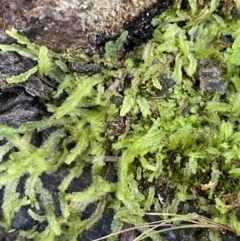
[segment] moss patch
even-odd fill
[[[236,17],[237,1],[221,1],[213,0],[208,2],[189,0],[186,8],[181,1],[177,1],[173,7],[151,23],[157,27],[151,40],[146,44],[123,56],[121,48],[126,38],[126,32],[115,42],[107,43],[105,57],[94,56],[89,57],[71,50],[64,55],[56,54],[44,47],[33,44],[13,30],[7,34],[17,40],[18,44],[8,46],[0,45],[3,51],[15,51],[36,61],[37,65],[22,75],[8,79],[9,83],[23,81],[36,71],[59,83],[58,88],[43,102],[50,115],[42,120],[30,123],[23,123],[16,129],[1,124],[0,138],[5,142],[0,148],[0,158],[8,157],[0,163],[0,188],[4,187],[4,195],[2,208],[5,222],[10,226],[15,213],[24,205],[30,205],[35,208],[39,208],[38,196],[40,198],[45,210],[44,216],[30,211],[31,216],[38,222],[48,220],[48,225],[41,234],[33,230],[20,232],[20,235],[38,240],[57,240],[61,237],[72,237],[68,240],[76,240],[80,233],[95,223],[101,216],[107,203],[115,212],[112,231],[121,230],[123,222],[136,224],[146,222],[143,218],[147,211],[176,213],[179,202],[194,201],[198,209],[211,214],[212,220],[226,225],[240,235],[239,221],[235,213],[239,210],[240,146],[240,131],[239,126],[240,104],[240,85],[239,70],[240,38],[239,21]],[[39,177],[44,173],[51,173],[63,165],[69,168],[69,174],[65,176],[58,188],[62,215],[57,218],[54,213],[54,204],[52,194],[45,189]],[[81,174],[83,167],[91,162],[92,184],[84,192],[67,193],[67,188],[70,182]],[[74,62],[99,64],[102,68],[99,73],[78,73],[69,71],[66,62]],[[51,127],[56,128],[38,148],[30,142],[32,133],[36,130],[40,132]],[[115,160],[114,164],[118,178],[117,183],[105,179],[106,155]],[[160,205],[157,195],[161,185],[174,192],[173,200]],[[81,214],[87,205],[95,201],[99,202],[96,210],[88,220],[81,220]],[[17,190],[19,179],[26,174],[30,175],[25,185],[25,196],[21,197]],[[57,102],[63,94],[67,97],[59,105]],[[186,207],[182,212],[189,213]],[[152,240],[158,240],[153,235]]]

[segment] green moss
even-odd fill
[[[80,233],[95,223],[103,213],[107,202],[114,210],[115,214],[112,229],[116,231],[121,229],[123,222],[136,223],[144,222],[143,217],[145,212],[150,210],[159,211],[159,207],[156,192],[159,183],[163,183],[175,193],[174,201],[161,208],[167,212],[176,212],[178,201],[200,200],[197,206],[212,214],[213,220],[228,226],[240,236],[240,223],[235,215],[238,202],[240,171],[239,165],[240,131],[239,126],[240,106],[239,62],[240,40],[239,21],[229,14],[223,15],[219,9],[228,7],[227,2],[211,1],[207,4],[189,0],[189,10],[180,9],[181,1],[177,1],[173,7],[152,22],[158,25],[151,40],[146,44],[127,54],[125,60],[119,61],[117,57],[127,36],[125,31],[115,43],[111,42],[106,45],[106,53],[104,57],[96,56],[90,57],[71,51],[63,55],[56,54],[44,47],[37,46],[12,30],[9,34],[20,43],[9,46],[0,45],[3,51],[13,51],[36,60],[37,64],[33,69],[57,81],[59,85],[56,91],[49,96],[49,103],[45,103],[50,115],[43,120],[30,123],[24,123],[17,129],[1,125],[0,139],[8,140],[0,149],[0,158],[10,151],[8,160],[0,164],[0,187],[5,186],[3,208],[4,219],[10,225],[14,215],[22,205],[29,204],[33,207],[39,208],[36,194],[40,196],[46,212],[43,217],[29,212],[37,220],[48,220],[49,224],[44,232],[40,234],[34,231],[22,231],[21,235],[39,240],[57,240],[65,235],[74,241]],[[52,196],[43,186],[39,177],[44,172],[53,172],[63,165],[69,165],[69,173],[63,180],[59,188],[60,203],[63,215],[55,218]],[[201,87],[199,69],[217,66],[221,69],[221,76],[224,80],[222,87],[225,94]],[[84,167],[95,157],[92,167],[93,182],[84,192],[67,193],[66,190],[71,180],[80,175]],[[89,75],[69,72],[64,62],[75,60],[83,62],[91,60],[97,63],[104,62],[101,73]],[[118,179],[117,184],[105,180],[103,169],[106,164],[103,160],[106,152],[106,147],[119,158],[116,164]],[[34,130],[44,130],[53,126],[57,128],[39,148],[32,145],[29,138]],[[88,219],[83,221],[78,213],[83,212],[86,206],[95,201],[99,201],[98,207],[93,215]],[[26,173],[30,175],[25,187],[25,197],[21,198],[15,190],[20,178]],[[106,96],[106,91],[112,88],[117,78],[123,78],[124,88],[122,92],[115,89]],[[63,91],[67,94],[65,101],[59,106],[54,105],[54,99],[59,97]],[[31,72],[21,75],[8,80],[25,81]],[[167,81],[174,81],[175,85],[166,88],[163,75],[167,76]],[[201,68],[200,62],[211,58],[211,64]],[[113,101],[114,97],[120,98],[121,104],[117,104]],[[69,145],[75,146],[69,151]],[[223,37],[229,38],[224,43]],[[230,1],[234,7],[235,1]],[[183,212],[188,212],[186,207]]]

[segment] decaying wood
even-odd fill
[[[94,50],[96,46],[102,45],[109,39],[115,38],[126,28],[129,32],[129,45],[141,44],[141,40],[152,34],[152,27],[150,23],[153,17],[158,15],[164,10],[170,6],[173,0],[37,0],[14,0],[10,1],[0,0],[0,42],[6,42],[7,37],[4,33],[5,30],[14,27],[21,33],[28,37],[31,40],[41,45],[45,45],[56,51],[63,51],[70,47],[84,50],[89,49]]]

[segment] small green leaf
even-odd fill
[[[89,144],[89,137],[88,132],[84,131],[83,130],[79,137],[78,141],[75,147],[71,150],[70,154],[66,157],[65,163],[69,165],[70,164],[80,155],[85,151]]]
[[[220,198],[215,198],[216,208],[221,212],[219,213],[224,214],[228,212],[229,211],[229,207],[226,205],[224,205],[226,204],[219,199]]]
[[[6,30],[6,33],[11,37],[17,40],[17,42],[23,45],[27,45],[29,48],[30,46],[34,48],[35,47],[36,49],[37,45],[29,41],[28,38],[20,34],[18,34],[17,30],[14,28],[13,28],[9,31],[10,30]]]
[[[13,76],[6,79],[7,82],[10,83],[19,83],[26,82],[29,78],[32,75],[38,71],[38,66],[36,66],[23,73],[17,76]]]
[[[135,90],[127,89],[125,92],[125,96],[124,98],[122,107],[120,112],[120,116],[125,116],[133,107],[135,103],[135,98],[136,92]]]
[[[184,69],[189,77],[191,77],[196,73],[197,65],[197,61],[194,57],[193,54],[189,53],[188,56],[188,62],[189,62],[187,66],[187,67],[184,68]]]
[[[240,49],[238,49],[234,51],[228,58],[229,63],[237,66],[240,66],[240,58],[239,60],[240,53]]]
[[[108,58],[115,60],[119,59],[118,58],[119,51],[121,51],[123,49],[125,41],[126,41],[128,35],[128,31],[124,31],[118,38],[115,42],[111,41],[107,42],[105,46],[105,56]]]
[[[88,77],[82,77],[82,76],[75,81],[77,81],[77,85],[73,92],[63,103],[54,114],[52,117],[52,119],[57,118],[55,119],[60,119],[60,118],[74,110],[79,104],[84,97],[89,96],[90,96],[93,90],[93,87],[97,84],[102,81],[101,77],[98,75],[94,75],[96,76]]]
[[[9,45],[4,45],[0,44],[0,49],[4,51],[12,51],[16,52],[22,56],[29,58],[31,58],[33,60],[37,61],[38,50],[34,52],[30,50],[20,46],[20,45],[15,44]]]
[[[178,54],[177,55],[175,61],[175,65],[174,70],[172,74],[172,77],[174,80],[178,85],[182,83],[182,69],[183,65],[181,53],[180,53]]]
[[[232,111],[231,110],[231,105],[226,103],[223,103],[215,101],[209,101],[206,106],[206,109],[210,111],[228,112]]]
[[[48,75],[48,73],[51,69],[51,64],[52,66],[51,60],[48,56],[48,51],[47,47],[43,46],[42,45],[39,49],[38,63],[39,69],[40,74],[44,75]]]
[[[138,96],[136,100],[140,110],[143,116],[143,117],[147,117],[147,116],[151,115],[150,107],[149,103],[146,99],[146,98],[139,96]]]
[[[232,123],[223,121],[220,127],[220,133],[222,133],[224,137],[224,141],[225,140],[231,137],[233,133],[233,125]]]

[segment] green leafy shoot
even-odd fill
[[[123,50],[124,46],[124,42],[126,41],[128,34],[127,30],[126,32],[125,30],[118,38],[116,41],[117,42],[110,41],[106,43],[105,50],[105,54],[106,58],[109,58],[115,61],[118,59],[119,52]]]
[[[14,76],[7,78],[7,82],[10,83],[17,83],[26,82],[29,78],[30,76],[34,74],[38,71],[38,67],[36,66],[23,73],[17,76]]]

